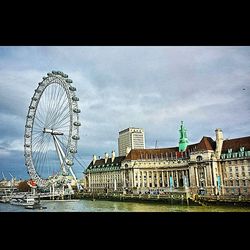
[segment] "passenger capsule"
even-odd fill
[[[67,74],[63,74],[64,79],[65,78],[68,78],[68,75]]]
[[[30,147],[30,145],[28,144],[23,145],[26,147]]]
[[[29,125],[25,125],[26,128],[31,128],[33,126]]]
[[[69,90],[74,91],[76,91],[76,88],[72,86],[71,87],[70,85]]]
[[[28,118],[30,119],[34,117],[31,115],[27,115],[27,119]]]
[[[78,113],[82,112],[81,111],[80,109],[75,108],[74,107],[73,112]]]
[[[73,96],[72,99],[74,101],[79,101],[79,98],[75,96]]]
[[[70,153],[77,153],[77,150],[75,149],[70,149]]]
[[[48,78],[49,77],[53,76],[53,74],[51,73],[47,73]]]
[[[73,162],[69,160],[66,160],[66,164],[70,166],[74,165],[73,164]]]
[[[79,122],[74,122],[73,124],[76,126],[81,126],[81,123]]]
[[[52,73],[53,74],[55,74],[56,76],[57,73],[58,72],[53,70]]]
[[[32,100],[37,101],[39,99],[36,97],[32,97]]]
[[[34,91],[37,93],[41,93],[41,90],[37,89]]]
[[[75,135],[74,136],[73,134],[72,139],[77,140],[81,139],[80,138],[79,136]]]
[[[70,79],[69,79],[64,80],[68,83],[72,83],[74,82]]]
[[[45,80],[48,78],[44,76],[42,79]]]
[[[35,109],[35,107],[33,106],[28,107],[31,109]]]

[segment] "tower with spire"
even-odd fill
[[[179,147],[179,152],[184,152],[186,149],[188,145],[187,132],[187,131],[183,124],[183,121],[181,121],[181,127],[179,131],[180,132]]]

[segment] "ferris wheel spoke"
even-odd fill
[[[44,123],[42,119],[43,118],[41,118],[38,116],[36,116],[36,121],[35,125],[39,127],[44,127]]]
[[[51,120],[52,124],[53,122],[56,123],[57,123],[58,120],[60,116],[61,116],[65,113],[63,112],[67,112],[69,109],[68,103],[62,103],[62,105],[57,107],[55,111],[52,115]]]
[[[60,122],[64,122],[62,121],[67,120],[65,121],[69,120],[69,114],[65,114],[63,118],[59,121],[58,121],[60,116],[54,117],[54,119],[52,119],[50,124],[48,125],[50,126],[54,128],[54,129],[60,127]]]
[[[41,118],[39,119],[42,121],[44,121],[45,115],[46,114],[43,109],[43,105],[41,105],[43,104],[39,105],[36,111],[36,116]]]
[[[68,118],[70,117],[70,110],[69,112],[68,107],[65,107],[65,111],[64,109],[62,113],[61,111],[61,114],[56,114],[58,115],[54,118],[56,119],[56,124],[60,124],[61,122],[62,121],[63,121]]]
[[[53,113],[52,107],[54,103],[54,100],[52,95],[52,91],[54,88],[54,87],[52,84],[50,87],[46,89],[46,94],[45,92],[47,101],[46,104],[47,104],[46,109],[46,116],[45,125],[47,128],[47,124],[50,118],[52,111]]]
[[[50,106],[50,110],[48,114],[48,121],[54,120],[54,118],[53,118],[58,111],[59,109],[60,111],[61,106],[65,104],[65,101],[62,95],[64,93],[59,93],[62,92],[61,88],[60,91],[58,91],[57,99],[59,96],[60,98],[59,100],[55,99],[53,99],[53,102],[51,108]]]
[[[54,126],[58,128],[63,127],[61,126],[67,123],[70,123],[70,114],[68,113],[69,114],[65,114],[63,118],[62,118],[58,121],[55,122]]]
[[[39,173],[43,172],[43,159],[45,156],[46,151],[48,150],[46,150],[47,144],[45,139],[43,142],[43,143],[38,152],[36,160],[37,160],[37,171],[39,171]]]

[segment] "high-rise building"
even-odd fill
[[[145,149],[145,145],[144,130],[140,128],[136,128],[130,127],[132,128],[128,128],[119,132],[118,144],[119,156],[124,156],[128,154],[131,149]]]

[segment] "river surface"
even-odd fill
[[[198,206],[176,205],[154,203],[147,203],[125,202],[108,201],[98,200],[93,201],[91,200],[63,200],[65,201],[58,200],[54,201],[48,200],[42,200],[41,203],[44,206],[48,208],[42,210],[34,209],[26,209],[23,207],[4,203],[0,203],[0,212],[250,212],[250,207],[224,206]]]

